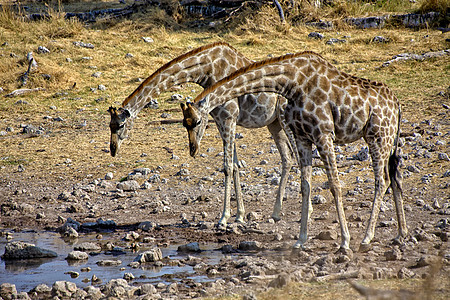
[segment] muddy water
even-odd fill
[[[10,260],[0,260],[0,283],[11,283],[16,285],[16,290],[28,292],[39,284],[44,283],[51,287],[55,281],[61,280],[74,282],[79,287],[85,287],[92,284],[90,280],[94,274],[102,280],[101,285],[112,279],[123,278],[125,273],[132,273],[135,277],[133,284],[162,282],[167,283],[186,278],[199,282],[211,281],[207,276],[197,276],[192,267],[187,265],[179,266],[173,266],[132,268],[127,265],[137,257],[138,253],[147,249],[141,247],[138,252],[125,250],[125,254],[115,255],[103,253],[94,256],[90,255],[87,261],[70,262],[65,259],[77,244],[85,242],[97,242],[95,235],[83,235],[78,238],[75,243],[69,243],[64,241],[59,234],[51,232],[12,232],[13,239],[7,240],[4,236],[0,238],[0,255],[4,253],[6,243],[12,241],[21,241],[34,244],[39,247],[55,251],[59,257],[48,259]],[[204,258],[206,264],[217,264],[223,256],[221,252],[212,250],[215,245],[209,245],[208,249],[198,254],[189,254]],[[177,253],[177,245],[171,245],[170,247],[161,249],[164,257],[172,259],[181,259],[187,256]],[[122,260],[121,266],[98,266],[96,262],[106,259]],[[67,273],[72,271],[79,272],[79,277],[73,278]],[[88,272],[84,272],[80,270],[88,267],[92,269]],[[107,241],[107,236],[103,236]]]

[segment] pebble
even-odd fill
[[[89,257],[87,253],[82,251],[71,251],[66,258],[68,260],[87,260]]]
[[[94,49],[94,45],[90,43],[86,43],[78,41],[74,41],[73,44],[75,46],[91,49]]]
[[[150,37],[142,37],[142,40],[147,43],[152,43],[155,41]]]
[[[316,32],[312,32],[308,34],[308,36],[309,38],[322,39],[324,38],[324,35],[320,33]]]
[[[50,53],[50,50],[43,46],[39,46],[37,52],[40,54],[45,54]]]
[[[134,260],[134,262],[142,263],[155,262],[162,260],[162,253],[160,249],[156,247],[152,249],[139,254]]]

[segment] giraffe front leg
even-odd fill
[[[310,195],[311,189],[312,161],[312,145],[309,141],[305,141],[299,142],[298,140],[297,145],[298,151],[300,155],[301,175],[302,206],[301,216],[301,220],[299,240],[292,246],[296,249],[300,248],[303,249],[305,244],[307,240],[307,234],[311,203]]]
[[[245,210],[243,200],[241,187],[240,183],[239,170],[237,154],[236,149],[236,145],[234,145],[234,149],[233,162],[234,166],[233,171],[234,184],[236,197],[237,205],[237,209],[236,222],[241,223],[245,223],[244,218],[245,214]]]
[[[222,216],[219,222],[219,227],[226,227],[228,219],[231,217],[231,206],[230,202],[231,194],[231,183],[233,172],[233,152],[234,142],[235,126],[232,121],[228,119],[226,120],[220,120],[225,123],[218,127],[221,134],[223,142],[224,156],[224,177],[225,175],[224,183],[225,187],[224,198],[224,206]]]
[[[343,207],[341,187],[339,181],[336,159],[333,143],[331,137],[324,136],[317,145],[319,152],[324,163],[326,168],[326,171],[329,182],[331,192],[333,195],[335,202],[336,209],[341,231],[341,243],[339,251],[343,251],[346,253],[349,248],[350,241],[350,237]]]

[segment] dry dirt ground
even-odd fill
[[[226,232],[214,228],[222,210],[223,184],[221,142],[214,124],[208,129],[201,153],[206,155],[195,159],[189,158],[184,128],[178,123],[164,125],[150,123],[165,111],[145,109],[136,122],[130,141],[123,142],[121,155],[113,159],[108,152],[108,115],[102,114],[82,127],[76,125],[79,120],[50,121],[41,119],[50,111],[34,117],[17,115],[1,122],[14,127],[14,132],[1,137],[3,158],[14,153],[29,154],[30,159],[2,166],[0,175],[1,223],[2,231],[33,229],[44,230],[56,230],[69,217],[80,222],[94,222],[100,218],[113,220],[119,225],[116,243],[130,246],[131,242],[120,241],[121,234],[133,230],[141,233],[141,238],[148,236],[155,238],[155,244],[163,246],[193,242],[199,242],[200,248],[209,244],[230,245],[236,250],[241,241],[258,241],[265,250],[262,257],[277,262],[290,261],[288,272],[301,269],[324,257],[332,261],[340,256],[333,256],[340,242],[339,229],[331,194],[326,187],[327,178],[320,168],[316,168],[317,175],[313,177],[313,195],[323,195],[327,202],[314,205],[307,247],[303,254],[291,254],[290,249],[299,233],[300,206],[299,173],[292,169],[284,204],[282,221],[275,223],[270,219],[277,186],[272,184],[273,176],[280,170],[280,158],[266,129],[252,130],[238,129],[244,138],[237,140],[239,157],[246,162],[246,167],[240,169],[246,209],[250,213],[247,225],[230,227]],[[391,195],[386,194],[371,250],[364,253],[357,252],[370,211],[373,192],[373,177],[370,161],[348,160],[365,146],[363,141],[341,147],[339,168],[343,189],[345,213],[349,223],[353,256],[338,263],[332,263],[322,270],[316,265],[314,275],[304,275],[303,281],[343,272],[347,274],[357,271],[356,278],[373,279],[394,278],[398,276],[421,278],[429,273],[430,266],[411,268],[420,260],[442,257],[441,267],[448,280],[449,256],[448,248],[449,162],[438,157],[439,153],[449,153],[449,110],[440,105],[431,118],[422,122],[410,113],[405,114],[402,129],[404,136],[402,171],[404,175],[404,203],[407,223],[411,235],[402,246],[391,243],[397,232],[395,211]],[[137,179],[141,183],[157,173],[161,181],[153,181],[149,188],[130,192],[117,190],[118,182],[139,167],[149,167],[151,174]],[[41,126],[45,133],[37,136],[20,132],[19,124],[24,123]],[[144,221],[151,221],[161,225],[161,229],[142,233],[135,225]],[[239,276],[240,268],[223,269],[221,275]],[[449,293],[448,284],[440,287],[437,293],[441,296]],[[319,233],[330,233],[331,240],[318,239]],[[266,275],[277,275],[280,269],[262,272]],[[103,179],[109,171],[115,175],[111,181]],[[405,268],[412,271],[412,275],[398,275]],[[181,169],[188,170],[188,175],[176,175]],[[388,251],[401,253],[389,259]],[[259,287],[265,287],[268,281],[262,281]],[[179,112],[168,111],[178,117]],[[131,158],[123,159],[132,151]],[[84,149],[79,155],[77,149]]]

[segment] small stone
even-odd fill
[[[183,245],[179,246],[177,250],[177,251],[182,252],[199,252],[201,251],[198,243],[196,242],[192,242],[194,243],[190,243]]]
[[[153,249],[146,251],[138,255],[134,260],[134,262],[144,263],[151,262],[156,262],[162,260],[162,253],[160,249],[158,248],[153,248]]]
[[[312,32],[308,34],[309,39],[310,38],[319,39],[323,39],[324,37],[324,35],[320,33],[316,32]]]
[[[389,39],[382,36],[375,36],[372,40],[372,42],[377,43],[388,43],[389,41]]]
[[[242,241],[241,243],[240,241],[238,248],[243,251],[254,251],[261,250],[262,248],[261,243],[257,241]]]
[[[316,239],[323,240],[336,240],[337,238],[337,232],[333,230],[327,230],[319,233],[316,237]]]
[[[391,250],[385,252],[384,255],[387,261],[396,261],[401,259],[402,258],[402,254],[400,250],[397,248],[395,248]]]
[[[415,273],[409,269],[405,267],[403,267],[398,271],[397,275],[399,279],[406,279],[414,277]]]
[[[56,281],[53,285],[52,287],[51,294],[53,297],[65,298],[69,298],[76,292],[77,288],[75,283],[66,281]]]
[[[122,264],[122,261],[118,260],[101,260],[96,262],[96,264],[99,266],[117,266]]]
[[[97,90],[104,91],[106,90],[106,86],[102,84],[100,84],[100,86],[99,84],[97,88],[99,89]]]
[[[142,37],[142,40],[147,43],[152,43],[155,41],[150,37]]]
[[[98,78],[101,77],[102,73],[100,72],[94,72],[92,75],[92,77]]]
[[[82,251],[71,251],[66,258],[68,260],[87,260],[89,257],[87,253]]]
[[[127,58],[132,58],[135,56],[133,54],[129,53],[128,53],[124,56]]]
[[[74,251],[75,250],[86,252],[97,252],[101,251],[101,247],[97,244],[92,242],[82,242],[84,243],[79,244],[74,247]]]
[[[171,101],[179,101],[183,100],[183,96],[180,94],[173,94],[171,97]]]
[[[135,279],[135,277],[132,273],[126,272],[123,277],[123,279],[128,280],[126,281],[130,281],[134,279]]]
[[[449,156],[445,153],[439,153],[438,155],[438,159],[441,160],[446,161],[450,161],[450,160]]]
[[[105,180],[112,180],[114,178],[114,174],[112,172],[108,172],[105,176]]]
[[[124,191],[135,191],[139,189],[140,187],[139,183],[137,181],[133,180],[126,180],[128,181],[121,182],[117,184],[117,188]]]
[[[312,204],[325,204],[327,203],[327,199],[324,196],[320,195],[315,195],[312,200]]]
[[[37,52],[40,54],[45,54],[50,53],[50,50],[43,46],[39,46]]]

